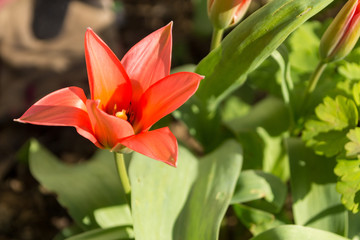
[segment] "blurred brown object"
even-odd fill
[[[112,8],[113,1],[109,0],[67,1],[37,0],[12,0],[1,6],[0,14],[0,123],[16,117],[23,112],[26,108],[45,95],[57,89],[68,86],[78,86],[86,88],[87,84],[86,71],[84,57],[84,35],[87,27],[91,27],[96,32],[107,42],[114,43],[116,38],[115,14]],[[46,31],[50,31],[53,36],[46,38]],[[55,14],[57,10],[64,14]],[[34,13],[39,14],[45,13],[40,17]],[[56,27],[60,29],[51,29]]]

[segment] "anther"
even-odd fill
[[[124,110],[115,113],[115,116],[124,120],[127,120],[128,118],[126,114],[126,110],[122,109]]]

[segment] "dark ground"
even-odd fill
[[[54,44],[54,39],[58,39],[63,28],[67,26],[65,20],[68,16],[74,1],[98,10],[101,18],[101,7],[109,9],[107,0],[51,0],[40,0],[24,9],[34,13],[34,17],[19,19],[16,11],[10,10],[0,1],[0,79],[0,240],[50,240],[62,229],[70,224],[71,220],[64,209],[57,202],[55,196],[42,188],[30,174],[27,164],[19,161],[18,152],[28,139],[35,138],[63,160],[67,162],[75,162],[89,158],[96,149],[89,141],[79,136],[73,128],[45,127],[14,123],[12,119],[19,117],[30,105],[43,96],[61,87],[73,85],[82,87],[88,92],[82,45],[85,28],[78,26],[81,33],[79,39],[71,35],[62,42]],[[116,19],[101,26],[97,26],[98,22],[94,23],[94,28],[118,54],[119,58],[133,45],[148,34],[174,20],[173,39],[173,56],[172,67],[188,63],[197,63],[207,54],[210,43],[209,29],[203,20],[194,22],[194,18],[199,19],[195,7],[196,0],[124,0],[116,2]],[[38,42],[30,41],[26,42],[24,28],[18,28],[16,24],[26,26]],[[85,8],[80,10],[84,17],[78,21],[87,25],[86,19],[92,10]],[[229,216],[228,221],[229,228],[237,225],[236,219]],[[258,0],[253,3],[252,10],[267,2]],[[8,4],[21,4],[25,1],[34,2],[29,0],[10,0]],[[31,54],[35,56],[29,61],[25,60]],[[36,47],[39,41],[43,44],[43,48]],[[114,13],[114,9],[111,5],[110,15]],[[72,44],[80,47],[72,48]]]

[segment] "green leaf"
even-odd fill
[[[233,205],[233,208],[236,214],[239,219],[249,230],[253,235],[257,235],[261,233],[262,232],[277,226],[284,224],[283,222],[275,218],[273,214],[263,211],[256,209],[243,205],[239,204],[241,205]]]
[[[207,102],[208,109],[212,112],[217,108],[218,104],[225,96],[244,83],[247,74],[254,70],[258,66],[297,28],[307,20],[332,2],[332,0],[299,0],[295,1],[285,0],[272,1],[247,18],[228,34],[219,47],[214,50],[200,62],[196,71],[206,77],[198,89],[197,94],[203,102]]]
[[[276,212],[280,211],[283,206],[286,197],[287,189],[285,184],[278,178],[274,175],[257,170],[246,170],[241,173],[236,185],[235,191],[233,197],[231,201],[232,204],[238,203],[242,203],[260,199],[263,199],[272,205]]]
[[[347,135],[347,137],[350,141],[345,145],[346,155],[348,157],[355,157],[360,155],[360,128],[354,128],[356,129],[351,129]]]
[[[99,224],[94,219],[94,211],[101,208],[112,206],[123,206],[126,202],[123,190],[118,177],[113,156],[109,151],[98,151],[94,157],[90,161],[75,165],[70,165],[62,163],[53,155],[44,148],[36,141],[31,141],[29,157],[30,170],[34,177],[46,188],[56,193],[58,197],[58,201],[66,208],[76,223],[84,229],[91,229],[98,228]],[[123,211],[118,212],[119,221],[127,225],[131,225],[131,216],[129,216],[129,209],[122,207]]]
[[[132,222],[131,213],[129,208],[127,204],[113,206],[97,209],[94,212],[94,218],[101,228],[108,228],[118,226],[122,226],[127,225]]]
[[[318,64],[319,58],[318,49],[320,42],[320,40],[316,33],[321,27],[321,22],[311,21],[313,22],[307,22],[300,26],[290,37],[288,42],[291,50],[289,55],[291,65],[297,72],[302,73],[308,73],[313,71],[315,66]]]
[[[315,110],[318,120],[308,120],[305,124],[305,130],[302,138],[306,141],[307,145],[313,148],[318,154],[330,157],[338,154],[343,151],[343,145],[347,142],[346,135],[349,128],[354,128],[358,122],[358,113],[357,108],[353,100],[340,95],[333,99],[329,97],[325,97],[324,101]]]
[[[226,126],[236,133],[247,131],[252,131],[259,127],[264,128],[269,134],[273,136],[277,136],[288,129],[289,123],[289,113],[287,108],[283,101],[273,97],[268,97],[263,100],[257,104],[250,110],[248,114],[242,117],[233,119],[231,121],[225,122]]]
[[[343,62],[345,63],[341,66],[340,66],[338,70],[341,75],[348,79],[353,80],[360,80],[360,65],[356,63]]]
[[[360,195],[360,160],[358,159],[356,160],[338,159],[338,163],[335,168],[335,174],[340,177],[336,187],[337,191],[341,194],[341,200],[345,207],[354,213],[356,213],[359,211]]]
[[[198,163],[197,159],[186,149],[180,146],[179,148],[178,167],[174,168],[163,163],[159,162],[137,153],[133,153],[129,168],[129,174],[131,183],[132,191],[131,201],[135,235],[137,240],[153,240],[172,239],[173,229],[177,218],[185,204],[188,195],[197,175]]]
[[[318,118],[329,125],[333,126],[333,130],[341,130],[348,127],[356,127],[358,120],[358,114],[356,106],[352,100],[342,96],[337,96],[335,100],[329,97],[325,98],[323,103],[318,106],[315,111]]]
[[[360,225],[358,224],[360,221],[360,213],[354,214],[349,212],[348,215],[348,234],[347,238],[348,237],[354,240],[359,240],[360,238]]]
[[[196,240],[200,239],[217,240],[218,238],[221,222],[230,203],[235,187],[236,182],[240,174],[242,162],[242,150],[239,144],[231,140],[226,142],[216,150],[200,160],[199,165],[198,175],[185,205],[175,225],[173,237],[174,240]]]
[[[269,230],[260,234],[250,240],[350,240],[343,237],[332,233],[313,228],[294,225],[284,225]]]
[[[360,82],[359,82],[355,84],[354,83],[352,90],[353,98],[355,102],[358,107],[360,106]]]
[[[312,149],[305,147],[303,142],[299,139],[291,138],[286,141],[289,156],[291,176],[291,185],[293,201],[293,211],[295,224],[313,227],[342,235],[344,235],[346,230],[346,212],[340,201],[339,195],[335,189],[337,179],[333,172],[336,163],[334,158],[328,158],[321,156],[315,154]]]
[[[67,240],[119,240],[134,240],[134,234],[132,228],[128,226],[119,226],[117,227],[110,228],[104,229],[96,229],[80,234],[71,237],[66,239]]]
[[[174,168],[135,153],[132,158],[129,171],[132,188],[132,206],[135,236],[137,240],[160,240],[179,239],[183,240],[200,239],[217,239],[221,221],[230,202],[241,167],[242,160],[241,147],[233,141],[228,141],[217,150],[198,161],[194,156],[183,147],[179,148],[178,168]]]
[[[289,168],[288,157],[285,150],[283,142],[283,133],[278,136],[270,136],[266,130],[260,127],[256,129],[256,133],[260,136],[264,143],[263,152],[263,160],[262,158],[263,163],[262,170],[266,172],[270,173],[276,176],[285,182],[289,179]]]

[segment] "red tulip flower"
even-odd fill
[[[150,127],[166,115],[177,109],[193,95],[199,86],[200,81],[203,77],[195,73],[185,72],[170,74],[172,39],[171,31],[172,23],[150,34],[130,49],[120,62],[107,45],[89,28],[85,36],[85,54],[91,95],[91,99],[87,99],[82,89],[77,87],[69,87],[58,90],[44,97],[32,106],[16,121],[40,125],[67,126],[75,127],[78,133],[92,142],[99,148],[120,152],[130,149],[176,167],[178,146],[176,138],[167,127],[149,131]]]

